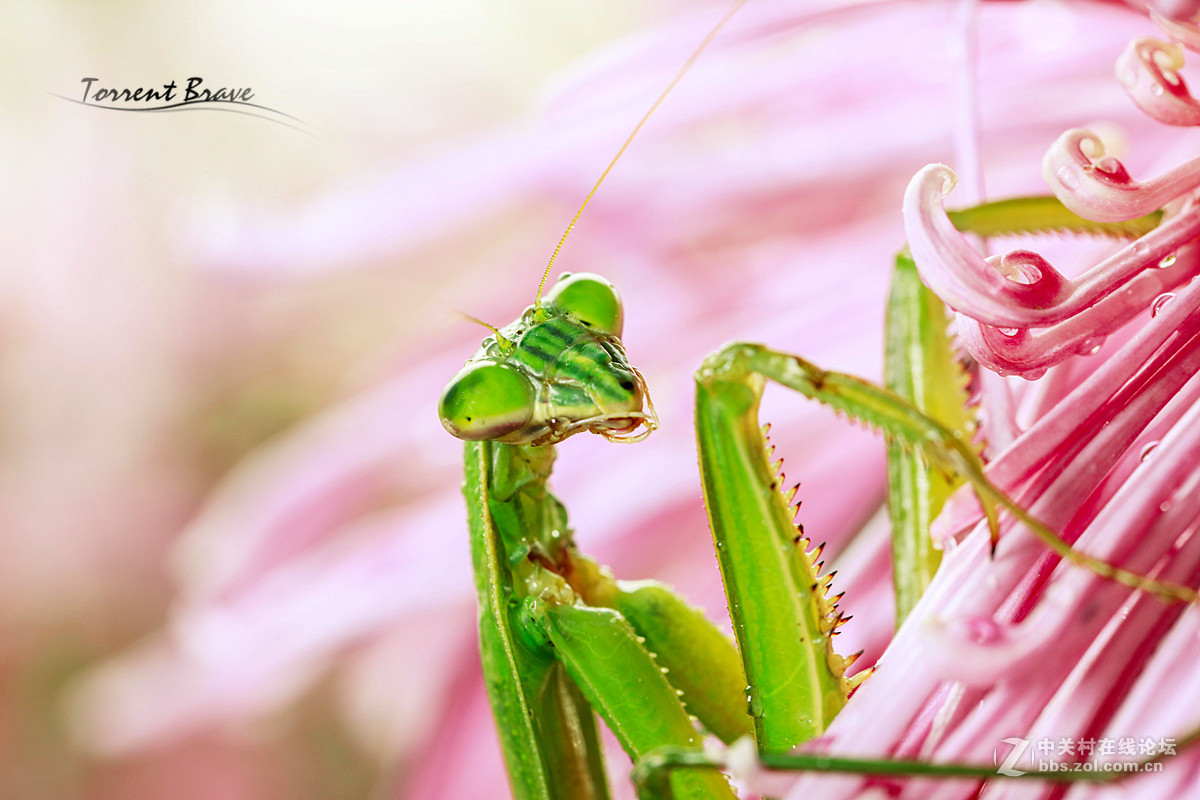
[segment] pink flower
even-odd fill
[[[906,198],[907,231],[921,274],[955,311],[965,346],[980,363],[1003,373],[1045,379],[1023,385],[991,384],[1012,394],[1023,419],[1007,422],[1019,432],[1011,443],[993,448],[987,475],[1039,518],[1087,553],[1162,580],[1195,586],[1200,579],[1200,539],[1193,534],[1200,514],[1200,381],[1199,261],[1192,242],[1200,232],[1191,162],[1139,184],[1091,132],[1070,129],[1051,145],[1044,162],[1044,177],[1063,203],[1085,217],[1103,221],[1129,220],[1165,205],[1164,224],[1073,279],[1065,277],[1038,254],[1023,250],[985,259],[949,226],[940,204],[953,183],[949,169],[934,165],[916,174]],[[977,505],[967,488],[951,500],[938,523],[948,555],[932,586],[879,661],[876,673],[836,720],[819,746],[828,751],[979,763],[1009,757],[1011,745],[1030,749],[1017,768],[1052,761],[1110,764],[1165,753],[1164,770],[1132,780],[1128,789],[1140,798],[1184,796],[1195,789],[1196,751],[1175,754],[1174,745],[1200,723],[1194,710],[1200,682],[1185,666],[1200,656],[1198,609],[1137,593],[1059,559],[1019,526],[1007,526],[993,559]],[[908,782],[888,797],[1092,797],[1104,792],[1082,785],[1066,790],[1035,783],[942,783]],[[1179,109],[1192,103],[1154,54],[1170,47],[1139,39],[1130,48],[1158,81],[1168,81],[1175,91],[1144,91],[1145,76],[1122,81],[1138,104],[1158,119],[1183,124]],[[821,782],[821,797],[857,797],[866,785],[891,787],[892,781],[845,779]],[[818,777],[794,785],[789,797],[807,797]],[[1167,29],[1197,33],[1191,23],[1174,22]],[[946,536],[973,527],[959,545]],[[1133,68],[1127,50],[1117,74]]]
[[[1000,4],[981,7],[978,73],[982,136],[976,141],[955,77],[962,64],[947,48],[960,31],[945,8],[918,3],[808,4],[757,2],[747,6],[657,114],[593,202],[558,263],[567,269],[600,271],[621,286],[627,303],[626,347],[649,381],[664,428],[635,449],[573,440],[564,445],[553,485],[567,503],[582,547],[623,577],[667,579],[718,616],[724,605],[703,517],[690,421],[692,369],[728,338],[758,339],[805,355],[823,366],[879,378],[882,301],[893,254],[905,240],[899,207],[905,184],[920,164],[950,160],[951,133],[959,133],[961,172],[979,158],[995,196],[1038,192],[1040,154],[1060,131],[1102,117],[1150,139],[1163,136],[1134,109],[1118,108],[1106,69],[1139,19],[1120,7]],[[396,769],[394,797],[507,797],[474,651],[474,609],[458,483],[458,448],[435,419],[435,397],[480,334],[466,325],[434,332],[374,383],[246,460],[217,488],[180,542],[179,596],[164,631],[92,673],[75,694],[73,707],[83,739],[102,752],[126,753],[212,726],[256,718],[284,705],[329,669],[343,681],[349,716]],[[499,219],[507,229],[537,216],[540,235],[465,287],[454,305],[501,324],[529,302],[554,237],[535,210],[550,206],[563,224],[641,111],[712,22],[705,16],[667,23],[569,78],[538,120],[447,151],[365,185],[335,187],[289,217],[270,220],[248,208],[245,227],[215,242],[191,241],[208,271],[252,272],[281,282],[399,258]],[[933,754],[988,763],[1001,738],[1040,731],[1033,716],[1047,707],[1046,731],[1089,729],[1030,666],[1040,660],[1020,604],[997,617],[1005,596],[1053,570],[1043,547],[1007,535],[993,563],[977,532],[954,548],[927,598],[830,732],[827,746],[853,753]],[[813,406],[778,393],[767,398],[765,415],[801,489],[804,527],[837,554],[876,513],[884,491],[881,447]],[[936,225],[942,182],[919,193],[929,251],[963,254],[942,276],[954,304],[978,304],[981,324],[1052,330],[1059,353],[1086,348],[1070,320],[1103,306],[1107,281],[1137,281],[1145,259],[1131,255],[1087,279],[1058,279],[1049,312],[1016,289],[998,301],[974,284],[991,269]],[[1014,477],[1009,488],[1057,527],[1082,503],[1097,521],[1088,524],[1129,548],[1125,517],[1107,519],[1101,498],[1122,491],[1115,481],[1080,495],[1091,476],[1062,469],[1070,488],[1046,490],[1036,466],[1065,448],[1039,455],[1019,434],[1027,418],[1055,420],[1045,409],[1067,399],[1078,380],[1071,362],[1012,399],[1019,416],[990,401],[989,435]],[[873,663],[891,640],[889,566],[878,524],[836,564],[851,622],[839,641]],[[1095,622],[1068,632],[1089,674],[1053,673],[1089,686],[1123,686],[1122,660],[1101,659],[1105,647],[1145,651],[1162,636],[1167,615],[1194,617],[1145,599],[1129,602],[1144,639],[1110,645]],[[1095,435],[1076,414],[1053,423],[1056,435],[1134,472],[1119,434]],[[1125,603],[1128,592],[1073,568],[1051,583],[1065,602]],[[1181,448],[1164,434],[1149,468],[1167,488]],[[1125,512],[1143,530],[1169,527],[1148,520],[1150,494],[1140,490]],[[861,788],[862,781],[825,778],[817,793]],[[1144,417],[1141,400],[1096,396]],[[1021,356],[1011,371],[1041,369],[1040,355]],[[1189,261],[1182,250],[1167,275],[1183,274]],[[1012,674],[991,667],[990,653],[1002,653]],[[1146,653],[1148,675],[1170,666]],[[959,791],[961,783],[924,787],[924,791]],[[434,289],[429,296],[450,306],[449,291]],[[1128,303],[1103,317],[1114,320],[1135,307]]]

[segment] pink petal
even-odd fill
[[[1105,153],[1104,144],[1098,136],[1086,130],[1074,129],[1062,134],[1046,153],[1043,163],[1043,175],[1054,194],[1072,211],[1088,219],[1105,222],[1128,220],[1153,212],[1174,199],[1200,186],[1200,160],[1191,161],[1152,180],[1140,183],[1133,180],[1121,162]]]
[[[1184,64],[1182,48],[1150,38],[1141,38],[1132,41],[1117,63],[1117,75],[1136,104],[1151,117],[1166,124],[1184,126],[1200,125],[1200,104],[1193,98],[1178,71]]]

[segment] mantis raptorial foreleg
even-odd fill
[[[928,416],[897,395],[854,376],[823,370],[802,358],[750,343],[733,343],[707,359],[696,377],[701,392],[716,396],[741,396],[741,400],[727,406],[728,427],[746,437],[746,429],[756,427],[757,398],[764,376],[883,432],[886,436],[919,451],[931,465],[972,485],[980,500],[994,537],[999,529],[998,508],[1002,508],[1026,526],[1038,538],[1063,559],[1133,589],[1147,591],[1167,601],[1196,602],[1200,597],[1195,589],[1175,583],[1155,580],[1081,553],[992,484],[985,475],[983,462],[964,438]],[[708,434],[700,432],[702,444]]]
[[[890,391],[848,375],[822,370],[804,359],[755,344],[734,343],[710,357],[697,374],[697,431],[706,502],[752,696],[761,699],[750,706],[755,719],[757,768],[859,774],[977,779],[1008,777],[1064,782],[1121,780],[1122,773],[1069,773],[1060,770],[1028,771],[1021,775],[998,775],[995,766],[844,757],[784,752],[823,730],[824,715],[840,706],[838,695],[823,690],[832,683],[846,686],[837,656],[821,648],[838,616],[819,604],[827,584],[813,573],[802,536],[791,524],[790,495],[780,495],[776,464],[771,465],[757,416],[762,387],[768,378],[882,430],[899,446],[912,451],[946,475],[973,485],[993,532],[997,533],[999,508],[1010,513],[1066,560],[1130,587],[1150,592],[1167,601],[1194,601],[1197,593],[1191,587],[1148,578],[1080,553],[987,480],[966,426],[953,430]],[[721,755],[677,748],[660,748],[639,761],[634,774],[643,800],[665,800],[674,796],[664,776],[674,769],[705,766],[719,770],[730,766]],[[1200,729],[1179,739],[1181,748],[1200,738]],[[940,307],[932,306],[929,323],[939,322]],[[1149,759],[1129,766],[1140,767],[1155,761]],[[912,265],[901,257],[900,271]],[[759,644],[771,640],[771,653]]]
[[[762,432],[756,418],[761,379],[746,374],[746,380],[699,380],[696,407],[700,462],[705,498],[730,610],[750,692],[750,707],[759,746],[766,751],[784,751],[820,734],[845,703],[850,687],[844,676],[848,661],[832,651],[832,634],[840,619],[833,602],[825,598],[830,579],[818,575],[817,555],[792,521],[795,511],[790,502],[794,489],[785,495],[780,486],[777,466],[769,463]]]
[[[494,709],[515,800],[547,800],[560,797],[607,799],[608,791],[591,708],[565,676],[560,664],[535,641],[529,641],[530,627],[520,618],[529,610],[519,592],[507,541],[521,541],[521,535],[511,527],[519,508],[532,508],[540,518],[561,515],[561,506],[543,487],[553,461],[553,450],[548,448],[530,463],[524,463],[530,476],[542,479],[532,483],[533,496],[492,497],[492,489],[503,479],[497,478],[495,446],[490,441],[466,444],[464,493],[467,501],[480,616],[480,650],[487,690]]]
[[[592,709],[598,711],[634,759],[666,744],[695,750],[702,742],[676,689],[641,637],[618,610],[590,606],[571,585],[577,562],[586,574],[595,567],[575,552],[562,508],[544,485],[554,458],[553,448],[512,445],[485,441],[467,443],[467,495],[479,598],[482,661],[515,799],[580,800],[609,797]],[[682,773],[671,779],[674,792],[681,798],[733,798],[726,779],[717,773]],[[656,593],[657,605],[678,621],[683,604],[663,589]],[[696,638],[723,637],[705,621],[691,621],[702,628]],[[590,573],[586,578],[592,593],[607,578]],[[722,710],[732,718],[737,708]]]
[[[643,639],[674,687],[680,692],[688,711],[701,721],[705,729],[724,742],[730,743],[751,733],[753,728],[747,709],[744,671],[737,652],[728,638],[711,624],[700,610],[686,603],[668,587],[653,581],[625,582],[612,580],[606,571],[582,556],[575,558],[573,583],[588,604],[618,610]]]

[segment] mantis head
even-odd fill
[[[620,442],[640,441],[658,426],[642,375],[629,364],[620,337],[623,327],[623,306],[614,286],[602,277],[591,273],[565,274],[540,302],[526,309],[517,321],[495,332],[446,387],[438,404],[442,425],[455,437],[471,441],[490,440],[513,444],[547,445],[556,443],[577,432],[590,431]]]

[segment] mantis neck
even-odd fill
[[[570,551],[574,547],[564,505],[548,490],[547,484],[556,455],[553,447],[494,443],[482,443],[490,462],[488,504],[493,521],[507,557],[509,568],[523,577],[528,577],[530,568],[536,565],[560,575],[570,572]]]

